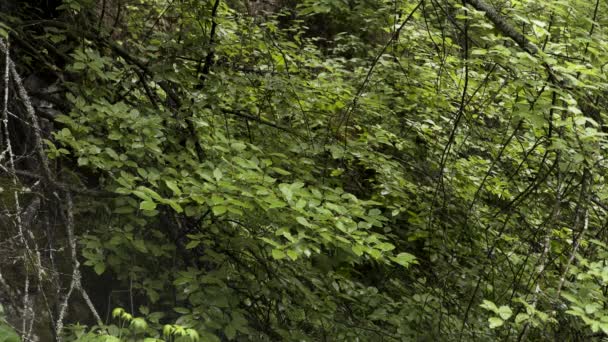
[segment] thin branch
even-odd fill
[[[533,55],[537,53],[539,49],[536,45],[531,42],[522,34],[509,23],[505,19],[505,18],[498,13],[493,7],[481,0],[463,0],[473,6],[476,10],[484,12],[486,16],[496,27],[499,30],[504,34],[513,40],[523,49]]]
[[[215,41],[215,33],[218,25],[216,19],[219,6],[221,0],[216,0],[213,6],[211,14],[211,19],[212,23],[210,33],[209,44],[209,50],[205,58],[205,62],[202,69],[199,84],[197,85],[197,89],[202,89],[206,77],[209,73],[212,66],[215,55],[215,47],[214,49]]]
[[[6,46],[1,38],[0,43],[4,46],[5,60],[4,85],[4,100],[2,114],[2,120],[9,159],[9,169],[15,171],[15,161],[8,123],[8,109],[9,87],[11,63],[10,55],[7,41]],[[13,192],[15,207],[17,214],[15,218],[18,231],[18,236],[24,248],[23,255],[24,260],[27,260],[30,251],[25,236],[21,213],[21,207],[19,194],[17,177],[13,176],[12,181],[15,188]],[[29,296],[29,273],[27,267],[25,267],[25,282],[23,296],[23,310],[21,334],[23,339],[28,339],[29,337],[26,332],[28,320]]]
[[[295,134],[293,131],[286,127],[281,126],[279,125],[255,116],[237,111],[229,110],[224,109],[223,112],[227,114],[233,115],[239,117],[249,120],[271,127],[281,130],[288,133]]]
[[[56,332],[57,340],[61,342],[62,338],[61,334],[63,329],[65,314],[69,301],[74,289],[78,290],[81,294],[90,311],[96,320],[98,325],[102,325],[103,323],[89,296],[83,287],[81,281],[80,264],[77,257],[77,249],[76,238],[74,232],[74,214],[73,201],[70,193],[66,191],[66,227],[70,249],[70,253],[72,262],[72,277],[69,289],[64,298],[60,308],[58,318],[56,324]]]
[[[41,132],[35,110],[32,104],[29,96],[16,69],[15,64],[10,58],[9,53],[8,44],[5,44],[4,40],[0,38],[0,50],[6,54],[6,64],[7,64],[13,79],[17,87],[18,93],[24,104],[26,109],[26,113],[33,127],[32,131],[35,141],[35,146],[43,172],[46,179],[52,182],[53,179],[48,160],[44,150],[42,137],[40,132]]]
[[[65,192],[71,192],[77,194],[90,196],[97,197],[116,197],[116,193],[108,191],[82,188],[77,187],[70,184],[65,183],[58,181],[51,183],[55,188]],[[24,176],[37,179],[44,179],[44,177],[38,174],[23,170],[15,170],[11,172],[12,174]]]
[[[424,0],[421,0],[414,8],[409,14],[399,27],[394,33],[378,54],[372,63],[368,71],[364,80],[359,87],[349,106],[348,106],[338,122],[336,129],[337,131],[343,125],[348,126],[349,119],[351,114],[356,108],[360,97],[370,80],[374,70],[380,59],[384,54],[390,45],[398,38],[400,33],[416,12],[424,2]],[[345,137],[347,136],[345,133]]]
[[[578,233],[573,243],[574,243],[573,248],[563,272],[561,276],[559,284],[556,293],[556,298],[559,298],[564,284],[567,273],[575,257],[579,247],[581,241],[585,234],[588,229],[589,221],[589,214],[588,209],[585,209],[584,218],[584,222],[582,230]]]

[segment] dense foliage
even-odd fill
[[[0,285],[1,302],[0,341],[30,340],[105,341],[206,341],[599,340],[608,336],[608,266],[606,161],[608,44],[605,37],[608,9],[600,0],[515,1],[447,0],[396,1],[372,0],[239,1],[235,0],[65,0],[61,1],[8,1],[0,6],[3,95],[0,190]]]

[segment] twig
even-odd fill
[[[116,197],[116,193],[108,191],[83,188],[81,188],[65,183],[58,181],[56,181],[51,184],[55,188],[65,192],[71,192],[76,194],[92,196],[97,197]],[[11,171],[11,174],[24,176],[37,179],[44,179],[44,176],[32,172],[16,169],[18,170]]]
[[[11,61],[7,41],[6,46],[1,38],[0,43],[4,47],[5,59],[4,86],[4,101],[2,113],[2,120],[4,131],[4,136],[6,140],[7,150],[9,157],[9,167],[14,173],[15,167],[14,154],[12,148],[12,142],[10,136],[10,131],[8,125],[8,104]],[[15,207],[18,214],[15,217],[18,232],[18,236],[24,248],[23,255],[24,260],[28,259],[29,248],[25,237],[23,223],[22,223],[20,199],[18,190],[15,189],[13,192]],[[25,280],[23,298],[23,310],[21,334],[23,339],[26,340],[30,337],[26,333],[26,329],[28,321],[29,304],[29,273],[26,265],[24,268],[25,274]],[[17,189],[18,185],[17,177],[12,177],[13,186]]]
[[[47,157],[43,147],[43,140],[40,131],[41,131],[39,126],[34,107],[33,107],[29,96],[16,69],[15,64],[10,58],[9,53],[8,44],[5,44],[4,40],[0,38],[0,50],[5,53],[7,66],[10,70],[10,72],[17,87],[18,93],[24,104],[26,109],[26,113],[31,121],[33,128],[32,132],[35,139],[36,150],[42,167],[43,174],[48,181],[53,181],[52,173],[51,173]],[[5,92],[5,98],[9,97],[6,90]]]
[[[476,10],[484,12],[486,17],[504,34],[512,39],[523,49],[533,55],[537,53],[539,49],[536,45],[532,43],[522,34],[510,24],[493,8],[482,0],[465,0],[465,2],[473,6]]]
[[[295,134],[293,131],[288,128],[271,122],[263,119],[259,117],[254,116],[244,113],[238,111],[234,111],[225,109],[221,111],[225,112],[224,113],[247,119],[261,124],[281,130],[288,133]]]
[[[562,274],[556,293],[556,298],[558,299],[561,293],[562,287],[563,287],[568,270],[574,259],[578,250],[581,241],[588,228],[589,220],[589,214],[588,209],[585,209],[584,220],[583,228],[579,234],[575,238],[574,244],[570,255],[567,263]]]
[[[424,2],[423,0],[418,3],[401,24],[381,50],[376,57],[372,63],[368,71],[364,80],[359,87],[356,93],[351,102],[343,114],[340,118],[337,125],[336,132],[342,125],[347,126],[352,112],[357,108],[358,100],[369,82],[370,79],[375,67],[378,63],[380,59],[385,52],[394,40],[398,39],[400,33],[413,16],[415,13]]]
[[[212,26],[211,26],[209,42],[209,51],[205,58],[205,62],[201,72],[200,82],[197,86],[197,89],[202,89],[206,76],[209,74],[211,66],[213,65],[213,61],[215,54],[215,50],[214,46],[215,42],[215,33],[218,24],[216,19],[219,6],[221,0],[215,0],[212,10],[211,15]]]
[[[77,246],[74,231],[74,224],[73,201],[70,193],[66,191],[66,227],[70,249],[73,269],[72,272],[72,277],[69,289],[61,305],[56,325],[56,330],[57,340],[61,342],[62,340],[61,334],[63,329],[63,322],[69,301],[69,300],[74,289],[79,291],[92,314],[96,320],[98,325],[102,325],[103,323],[89,296],[82,286],[81,281],[80,264],[77,257]]]

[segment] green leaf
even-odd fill
[[[149,195],[142,191],[138,190],[133,190],[132,193],[141,199],[145,201],[152,201],[151,197]]]
[[[191,341],[195,341],[195,342],[200,340],[200,337],[197,331],[193,329],[187,329],[186,332],[186,336],[188,336],[189,337]]]
[[[504,321],[500,318],[496,317],[492,317],[487,321],[489,321],[489,325],[490,329],[494,329],[503,325],[504,323]]]
[[[141,186],[140,186],[136,189],[143,192],[154,199],[155,200],[159,201],[162,200],[162,196],[161,196],[155,191],[149,188]]]
[[[586,304],[584,308],[585,312],[588,314],[592,314],[596,312],[601,306],[599,303],[592,303],[590,304]]]
[[[113,309],[112,313],[112,317],[114,318],[118,318],[118,317],[122,316],[122,314],[126,311],[122,308],[118,307],[118,308]]]
[[[519,324],[529,319],[531,317],[528,314],[524,313],[519,313],[515,318],[515,323],[518,324]]]
[[[215,335],[206,331],[202,331],[201,333],[200,331],[201,339],[202,341],[207,342],[220,342],[221,340]]]
[[[236,332],[236,328],[231,324],[229,324],[224,328],[224,332],[226,336],[229,340],[233,340],[236,336],[237,330]]]
[[[353,245],[352,248],[353,253],[354,253],[358,256],[359,256],[363,255],[364,251],[364,248],[362,246],[358,245]]]
[[[509,319],[512,315],[512,309],[511,311],[510,307],[506,306],[502,305],[504,306],[499,307],[497,312],[500,317],[504,320],[505,320]]]
[[[289,201],[292,199],[293,193],[291,188],[289,184],[286,184],[284,183],[279,185],[279,189],[283,194],[285,198]]]
[[[144,241],[144,240],[139,239],[135,239],[134,241],[133,239],[133,245],[135,248],[137,250],[143,253],[147,253],[148,251],[148,250]]]
[[[169,325],[164,325],[163,328],[163,335],[167,337],[172,335],[175,330],[173,326]]]
[[[231,148],[237,151],[237,152],[241,152],[245,150],[246,149],[246,145],[244,143],[240,142],[236,142],[231,144]]]
[[[169,205],[174,210],[178,213],[182,213],[183,211],[183,209],[176,201],[172,200],[163,199],[162,202]]]
[[[7,324],[3,322],[0,322],[0,342],[17,342],[22,341],[17,333],[12,327]]]
[[[134,328],[136,330],[144,330],[148,328],[148,325],[144,319],[140,317],[139,317],[132,319],[130,326]]]
[[[217,168],[213,171],[213,175],[216,181],[218,181],[222,179],[223,178],[223,174],[221,170],[218,168]]]
[[[175,181],[167,180],[166,179],[165,183],[169,189],[171,189],[176,196],[180,196],[182,193]]]
[[[282,251],[278,249],[273,249],[272,252],[272,257],[277,260],[278,260],[282,259],[286,257],[286,254]]]
[[[408,267],[413,263],[416,263],[416,257],[411,254],[407,253],[399,253],[397,256],[391,257],[391,261],[392,260],[398,264],[407,268]]]
[[[279,174],[284,176],[288,176],[291,175],[291,172],[288,171],[277,167],[272,167],[269,169]]]
[[[271,197],[265,197],[264,200],[266,202],[269,204],[269,209],[278,208],[282,208],[288,205],[283,201],[275,197],[269,196]]]
[[[101,262],[94,264],[94,270],[97,275],[99,275],[103,274],[106,268],[106,267],[105,263]]]
[[[174,311],[181,314],[189,314],[190,312],[190,310],[186,308],[182,307],[176,307],[172,309],[174,310]]]
[[[296,217],[296,221],[300,224],[307,227],[311,227],[312,225],[308,222],[306,218],[299,216],[300,217]]]
[[[381,251],[371,248],[369,248],[366,250],[369,255],[376,259],[380,259],[382,256],[382,255]]]
[[[192,249],[197,247],[201,242],[200,240],[192,240],[184,247],[187,249]]]
[[[297,252],[293,250],[288,250],[286,253],[289,258],[293,261],[297,260],[298,256],[299,256]]]
[[[498,308],[495,303],[494,303],[491,301],[483,299],[482,304],[479,306],[485,309],[493,312],[498,314]]]
[[[156,203],[149,201],[142,201],[140,204],[139,208],[142,210],[149,211],[151,211],[155,209],[157,205]]]
[[[388,243],[380,243],[375,246],[375,248],[379,249],[383,251],[390,251],[394,249],[396,247],[392,244]]]
[[[223,205],[215,205],[217,206],[213,206],[212,210],[214,215],[217,216],[219,216],[227,212],[227,207]]]

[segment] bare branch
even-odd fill
[[[33,128],[32,132],[35,139],[36,149],[45,178],[50,181],[54,181],[51,173],[47,157],[44,150],[40,127],[36,115],[35,110],[31,102],[30,98],[16,69],[15,64],[10,58],[8,44],[5,44],[4,40],[0,38],[0,50],[5,53],[7,66],[10,70],[11,75],[17,87],[18,93],[26,108],[26,113],[31,122]],[[8,96],[6,91],[5,93],[5,99]],[[8,88],[8,83],[4,85]]]
[[[505,18],[498,13],[493,7],[481,0],[465,0],[465,2],[469,4],[479,11],[485,12],[486,17],[505,35],[513,40],[523,49],[531,54],[536,54],[539,50],[537,46],[531,42],[522,34],[509,23],[507,22]]]

